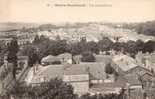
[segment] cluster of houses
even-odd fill
[[[62,79],[63,81],[72,85],[76,94],[81,95],[88,93],[92,95],[97,94],[103,94],[114,93],[118,94],[123,90],[125,90],[126,97],[129,97],[126,99],[144,99],[142,98],[146,97],[149,99],[154,99],[155,97],[154,93],[155,91],[155,72],[154,74],[155,66],[155,53],[148,54],[148,53],[145,54],[140,52],[136,55],[135,59],[131,57],[120,52],[116,54],[115,55],[113,51],[112,54],[108,55],[103,54],[103,53],[98,55],[94,54],[95,58],[95,62],[82,62],[81,59],[82,56],[80,55],[73,56],[69,53],[64,53],[57,56],[55,56],[49,55],[41,59],[41,64],[36,64],[32,67],[27,70],[26,69],[28,66],[28,57],[26,56],[22,56],[18,55],[18,65],[17,67],[19,72],[17,76],[18,79],[22,79],[19,81],[23,81],[28,85],[36,86],[43,82],[47,82],[54,78]],[[6,88],[12,80],[12,74],[9,73],[5,79],[1,81],[0,85],[0,89]],[[1,66],[0,70],[0,74],[1,73],[5,71],[9,68],[11,64],[7,62],[6,57],[4,57],[4,66]],[[114,72],[110,74],[106,72],[106,67],[109,66],[113,68]]]
[[[72,85],[76,94],[80,95],[88,93],[92,94],[99,94],[116,93],[120,93],[122,89],[124,89],[127,97],[131,99],[143,99],[143,97],[147,97],[149,99],[154,99],[155,95],[153,94],[155,91],[155,75],[153,71],[154,70],[153,66],[155,65],[155,62],[151,60],[155,60],[155,54],[153,53],[150,55],[143,54],[141,53],[137,55],[135,59],[134,59],[127,55],[120,53],[116,55],[94,55],[97,61],[93,62],[81,62],[80,60],[81,56],[79,55],[72,57],[72,55],[68,53],[64,53],[64,54],[58,56],[54,56],[50,55],[42,59],[42,65],[37,64],[29,70],[28,74],[25,78],[25,82],[29,85],[31,85],[35,86],[43,82],[46,82],[50,80],[55,78],[62,79],[63,81]],[[106,66],[110,66],[116,71],[111,74],[106,73]],[[143,61],[142,55],[145,59],[146,64],[143,64],[144,59]],[[56,64],[55,65],[54,61],[60,61],[60,63]],[[74,60],[74,65],[73,63]]]
[[[6,45],[11,42],[12,38],[13,37],[17,37],[18,39],[18,45],[23,45],[28,43],[32,43],[32,42],[34,39],[36,35],[35,33],[23,32],[22,32],[19,30],[15,30],[17,29],[13,30],[9,30],[0,32],[0,40],[2,43],[3,41],[5,45]]]

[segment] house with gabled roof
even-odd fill
[[[106,94],[102,91],[97,91],[96,89],[98,84],[100,85],[110,85],[115,86],[115,89],[114,89],[111,87],[108,88],[108,86],[105,89],[107,88],[107,92],[114,93],[114,92],[116,93],[120,91],[122,87],[122,86],[118,86],[121,84],[118,81],[121,81],[120,78],[118,80],[118,76],[117,76],[113,73],[114,74],[107,74],[105,71],[105,66],[109,63],[95,62],[85,62],[87,63],[73,64],[57,65],[53,65],[43,66],[39,67],[39,68],[32,77],[26,77],[32,79],[27,80],[28,83],[34,85],[38,85],[39,83],[48,81],[55,78],[62,79],[63,81],[72,85],[74,89],[74,92],[80,95],[87,93],[101,93]],[[30,74],[33,73],[33,69],[32,69],[30,73]],[[123,84],[123,88],[124,86],[125,88],[125,84]],[[31,67],[33,68],[35,67]],[[108,75],[108,77],[106,76]],[[120,75],[119,77],[121,77]],[[112,67],[113,69],[113,66]],[[117,84],[116,82],[117,81]],[[108,90],[109,89],[111,90]]]
[[[131,57],[127,55],[121,54],[120,54],[113,56],[113,59],[112,59],[115,64],[116,64],[125,72],[131,69],[132,68],[136,67],[137,65],[136,61]]]
[[[63,79],[65,82],[69,82],[74,88],[76,91],[76,92],[80,93],[82,91],[84,93],[89,93],[93,94],[99,93],[103,94],[110,93],[116,93],[120,92],[121,88],[125,87],[126,85],[125,79],[121,76],[117,76],[114,74],[108,74],[105,71],[106,64],[105,63],[91,62],[85,62],[87,63],[76,64],[69,66],[65,70],[64,74]],[[104,89],[108,91],[105,92],[103,92],[105,91],[100,89]],[[123,82],[121,85],[121,81]],[[113,86],[115,86],[115,88],[112,87]],[[107,74],[108,76],[108,78],[107,79]],[[100,87],[97,86],[100,85]],[[104,87],[102,86],[103,84],[104,86]],[[77,79],[74,79],[75,78]],[[111,87],[110,86],[111,84]]]
[[[59,58],[61,62],[63,64],[72,64],[72,54],[65,52],[67,53],[63,53],[57,56],[58,60]]]
[[[57,79],[62,79],[64,70],[64,66],[62,65],[50,65],[46,66],[40,66],[38,70],[34,72],[35,65],[33,68],[32,67],[28,74],[28,77],[25,79],[28,85],[29,84],[36,85],[42,83],[43,82],[47,82],[51,80],[52,79],[59,78]],[[31,78],[32,79],[29,79],[27,78]]]
[[[41,61],[42,65],[47,66],[45,65],[59,64],[72,64],[72,55],[69,53],[64,53],[56,56],[50,55],[49,55],[45,57],[43,57]]]
[[[142,88],[143,87],[142,83],[142,79],[143,75],[148,73],[149,74],[153,74],[150,72],[151,71],[141,66],[137,66],[130,69],[131,70],[126,71],[124,77],[125,75],[125,77],[128,81],[129,85],[134,88]]]
[[[139,52],[136,56],[136,60],[139,65],[151,70],[151,69],[155,71],[155,52],[148,54],[150,53],[145,53]]]
[[[131,73],[137,74],[141,76],[146,73],[148,73],[152,74],[150,70],[144,67],[140,66],[137,66],[132,68],[124,73],[128,74],[132,74]]]
[[[150,89],[151,87],[151,91],[152,90],[151,86],[152,87],[154,83],[153,81],[155,76],[154,77],[154,73],[153,75],[150,70],[145,68],[145,67],[140,66],[136,66],[136,67],[129,69],[131,70],[126,71],[125,75],[123,76],[126,78],[128,87],[128,90],[130,97],[137,97],[137,94],[139,98],[136,99],[140,99],[145,96],[143,96],[143,95],[146,89]]]

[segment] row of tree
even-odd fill
[[[29,64],[31,67],[34,63],[39,62],[40,62],[42,58],[48,55],[54,55],[54,56],[67,52],[71,53],[73,55],[77,55],[82,54],[83,57],[84,55],[83,61],[87,60],[86,58],[91,58],[88,60],[92,61],[94,61],[95,60],[91,53],[95,53],[98,54],[101,50],[101,52],[105,51],[108,55],[108,51],[112,50],[121,51],[124,53],[128,53],[133,57],[140,51],[142,51],[144,53],[148,52],[150,53],[154,51],[155,51],[155,41],[150,41],[144,42],[140,40],[135,41],[121,42],[114,42],[108,38],[107,37],[103,37],[101,41],[100,39],[98,42],[91,41],[87,42],[86,38],[82,38],[79,42],[71,43],[67,43],[67,41],[65,40],[61,40],[59,36],[55,39],[57,40],[51,40],[48,38],[42,35],[40,36],[37,35],[34,40],[32,44],[30,44],[23,46],[21,50],[19,50],[19,45],[18,47],[17,39],[14,38],[8,45],[7,47],[8,57],[8,61],[13,63],[16,67],[17,62],[17,58],[16,53],[17,55],[18,51],[23,55],[29,56]],[[7,50],[5,49],[1,50],[1,52],[5,52],[2,50]]]
[[[24,47],[26,48],[23,49],[23,53],[27,55],[28,54],[30,49],[37,49],[35,50],[39,53],[39,57],[41,58],[50,54],[53,55],[58,55],[67,52],[71,53],[72,55],[76,55],[81,54],[85,52],[90,52],[98,54],[101,50],[103,53],[103,51],[107,52],[113,49],[113,50],[120,51],[125,52],[123,53],[128,53],[132,56],[136,55],[138,53],[136,52],[142,51],[144,53],[148,52],[151,53],[155,50],[155,41],[151,41],[144,42],[140,40],[135,41],[121,42],[114,42],[107,37],[103,37],[101,41],[100,39],[98,42],[91,41],[87,42],[86,38],[82,38],[79,42],[71,43],[67,43],[67,41],[65,40],[61,40],[59,36],[58,36],[56,40],[50,40],[44,36],[39,36],[37,35],[34,40],[33,44]]]

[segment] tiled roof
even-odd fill
[[[60,59],[65,58],[72,58],[72,55],[69,53],[64,53],[59,55],[56,57]]]
[[[65,68],[64,73],[66,75],[76,75],[87,74],[89,73],[85,70],[87,69],[85,66],[81,65],[77,64],[79,65],[74,64],[76,65],[69,66]]]
[[[49,55],[45,57],[40,61],[45,62],[50,62],[59,61],[59,59],[55,56]]]
[[[126,87],[126,83],[127,83],[126,79],[122,78],[124,77],[119,77],[117,80],[117,81],[109,83],[93,84],[92,87],[89,89],[93,92],[104,92],[108,91],[115,92],[116,90],[115,89],[119,88],[117,89],[121,88],[125,88]]]
[[[141,77],[142,77],[146,75],[146,74],[153,75],[149,70],[145,68],[140,66],[137,66],[133,68],[126,72],[125,78],[127,79],[129,84],[134,85],[140,85],[141,83],[140,79],[138,78]]]
[[[149,69],[146,68],[141,66],[137,66],[130,69],[131,70],[126,71],[126,74],[130,73],[134,73],[132,72],[137,73],[141,75],[142,75],[146,73],[151,73],[152,74]],[[143,72],[140,72],[141,71]]]
[[[83,63],[71,65],[70,67],[66,69],[64,74],[69,75],[83,74],[87,74],[90,73],[91,77],[90,79],[105,79],[106,77],[105,68],[105,64],[104,63],[90,62],[86,62],[88,63]]]
[[[131,69],[132,68],[136,67],[137,65],[136,61],[132,58],[126,55],[118,55],[114,56],[113,60],[123,71],[127,71]]]
[[[64,58],[64,59],[67,58],[67,59],[72,58],[72,55],[69,53],[65,53],[61,54],[57,56],[49,55],[45,57],[40,61],[45,62],[50,62],[59,61]]]
[[[33,77],[32,82],[35,82],[36,80],[37,79],[42,78],[46,77],[44,78],[48,80],[52,79],[57,78],[61,79],[63,77],[64,67],[63,65],[48,65],[50,66],[42,67],[41,70]]]
[[[146,73],[141,76],[143,80],[147,80],[146,79],[150,80],[155,81],[155,75],[148,73]]]
[[[127,81],[130,85],[141,85],[141,83],[138,77],[138,75],[134,74],[129,74],[125,75],[125,77]]]
[[[151,54],[150,57],[150,61],[153,63],[155,63],[155,52]]]

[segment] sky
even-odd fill
[[[100,22],[142,22],[146,21],[155,20],[155,0],[0,0],[0,22],[39,22],[37,23],[48,22],[58,23],[65,22],[95,22],[93,21]],[[66,3],[77,4],[100,4],[109,5],[111,6],[93,7],[88,6],[84,7],[57,7],[52,5],[57,4],[68,4]],[[50,4],[50,6],[46,5]]]

